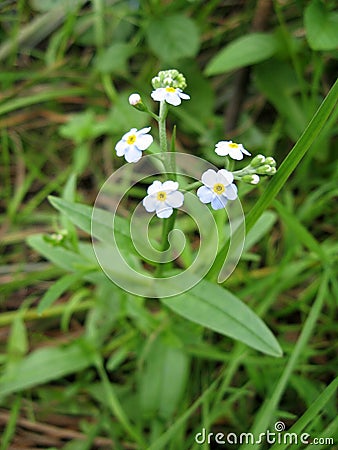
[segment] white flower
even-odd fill
[[[133,106],[134,106],[141,102],[141,98],[139,94],[138,93],[134,93],[129,96],[129,104]]]
[[[252,155],[244,148],[242,144],[238,144],[231,141],[221,141],[216,144],[215,152],[219,155],[221,156],[225,156],[229,155],[232,159],[238,160],[242,160],[244,154],[248,156]]]
[[[181,104],[181,99],[187,100],[190,99],[190,96],[182,92],[182,90],[178,88],[170,87],[167,87],[163,88],[158,88],[151,93],[151,97],[156,101],[165,101],[170,104],[174,106],[177,106]]]
[[[215,210],[221,209],[225,207],[228,200],[235,200],[237,197],[237,189],[236,185],[232,183],[234,178],[232,173],[224,169],[217,171],[210,169],[202,174],[201,180],[204,185],[197,190],[197,195],[202,203],[211,203],[212,208]]]
[[[148,195],[143,199],[143,205],[147,212],[152,212],[156,211],[156,215],[160,218],[166,218],[170,217],[173,212],[173,208],[178,208],[182,206],[184,201],[184,197],[182,193],[178,191],[179,184],[176,182],[168,180],[163,183],[157,180],[148,187],[147,191]]]
[[[132,128],[129,132],[125,134],[122,138],[117,144],[115,148],[116,152],[118,156],[124,156],[127,162],[133,162],[135,163],[140,160],[143,151],[147,149],[151,145],[153,141],[153,137],[147,133],[150,131],[151,127],[141,129],[138,132],[136,128]]]

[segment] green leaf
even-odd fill
[[[88,349],[88,345],[84,346],[79,341],[67,347],[51,347],[39,349],[30,354],[18,364],[16,372],[10,376],[5,376],[0,379],[0,396],[16,392],[58,379],[73,373],[78,372],[88,367],[92,364],[92,356]]]
[[[173,15],[154,19],[148,26],[146,34],[149,46],[154,53],[160,60],[168,63],[175,62],[180,58],[193,57],[196,55],[199,48],[199,33],[194,21],[186,16],[177,14],[178,15]]]
[[[95,215],[92,219],[93,208],[90,206],[78,203],[73,203],[57,197],[49,196],[48,198],[51,204],[64,215],[74,224],[89,234],[103,242],[109,244],[115,243],[112,237],[113,233],[113,219],[114,221],[114,230],[118,238],[122,238],[123,242],[127,245],[127,239],[129,243],[130,250],[134,249],[133,245],[131,245],[130,236],[128,232],[129,228],[129,223],[127,220],[116,215],[114,217],[112,213],[103,209],[95,208]]]
[[[208,64],[205,70],[206,76],[214,75],[231,71],[232,70],[258,63],[267,59],[274,55],[277,50],[277,45],[275,37],[271,34],[263,33],[254,33],[241,37],[235,40],[215,55]]]
[[[267,354],[274,356],[282,356],[282,351],[277,341],[272,333],[264,323],[251,309],[235,296],[225,289],[203,279],[202,281],[186,293],[167,299],[161,299],[162,302],[178,314],[190,320],[213,330],[221,334],[240,341],[253,348]]]
[[[54,263],[56,265],[68,271],[74,272],[80,269],[89,271],[98,267],[95,265],[93,260],[89,259],[86,255],[79,254],[60,246],[54,246],[49,243],[45,240],[43,235],[39,234],[30,236],[27,240],[28,244],[38,252]]]
[[[307,39],[310,47],[314,50],[336,50],[338,47],[338,35],[337,31],[338,27],[338,12],[329,12],[323,2],[319,0],[312,0],[305,10],[304,17],[304,21]]]
[[[97,123],[95,113],[91,110],[87,110],[81,113],[73,114],[66,124],[60,127],[60,136],[73,140],[76,144],[81,144],[87,140],[95,138],[103,133],[102,124]]]
[[[189,359],[183,351],[170,343],[166,342],[163,338],[159,338],[153,344],[147,355],[144,368],[141,372],[139,392],[140,398],[140,407],[142,412],[142,416],[149,418],[160,417],[164,419],[169,419],[174,413],[181,399],[185,389],[188,376],[189,363]]]
[[[69,287],[79,280],[83,278],[84,272],[76,272],[71,274],[66,275],[57,280],[51,287],[43,296],[39,303],[38,308],[38,313],[40,314],[46,309],[51,306],[53,302],[57,300]]]
[[[270,211],[265,211],[247,235],[245,240],[244,251],[250,250],[251,247],[261,240],[261,238],[265,236],[270,230],[273,226],[276,221],[277,216],[274,212]]]
[[[94,65],[97,70],[102,73],[111,73],[122,74],[127,72],[127,62],[129,57],[134,53],[135,47],[125,43],[120,42],[112,45],[97,56],[94,61]]]
[[[289,135],[295,142],[306,126],[307,122],[307,115],[298,98],[293,94],[300,89],[293,69],[290,64],[275,59],[271,59],[255,67],[254,72],[254,77],[255,83],[260,91],[266,96],[286,122],[286,128]]]

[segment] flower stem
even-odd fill
[[[159,122],[159,135],[161,152],[163,153],[167,152],[167,145],[166,124],[166,118],[168,111],[167,105],[165,101],[161,101],[160,104],[159,119],[158,124]]]
[[[199,181],[197,181],[187,185],[184,189],[186,191],[190,191],[195,189],[201,186],[202,186],[203,183]]]
[[[166,251],[169,247],[168,234],[173,230],[177,214],[177,210],[175,208],[172,214],[169,218],[163,220],[162,234],[160,250],[162,252]],[[166,265],[163,263],[159,262],[155,273],[155,277],[157,277],[157,278],[161,276]]]

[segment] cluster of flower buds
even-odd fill
[[[247,183],[255,185],[259,183],[260,179],[260,175],[264,175],[271,176],[276,173],[276,161],[271,157],[266,157],[260,154],[253,158],[253,159],[249,165],[245,168],[237,172],[237,176],[240,176],[241,180]]]
[[[160,71],[157,76],[152,78],[152,85],[154,89],[170,87],[177,88],[184,90],[187,86],[185,77],[178,70],[174,69],[169,69],[171,70]]]
[[[54,246],[60,246],[64,244],[68,237],[68,231],[66,230],[61,230],[61,231],[47,235],[44,236],[44,240]]]

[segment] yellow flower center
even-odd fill
[[[240,146],[236,143],[229,143],[229,147],[233,148],[237,148]]]
[[[162,191],[161,191],[157,193],[157,200],[164,202],[166,200],[167,196],[166,192]]]
[[[132,134],[133,135],[128,136],[126,143],[127,141],[127,144],[131,145],[135,143],[136,139],[136,135]]]
[[[176,92],[176,89],[172,87],[166,87],[166,91],[172,93]]]
[[[213,187],[213,191],[218,195],[220,195],[225,191],[225,187],[224,185],[220,183],[216,183]]]

